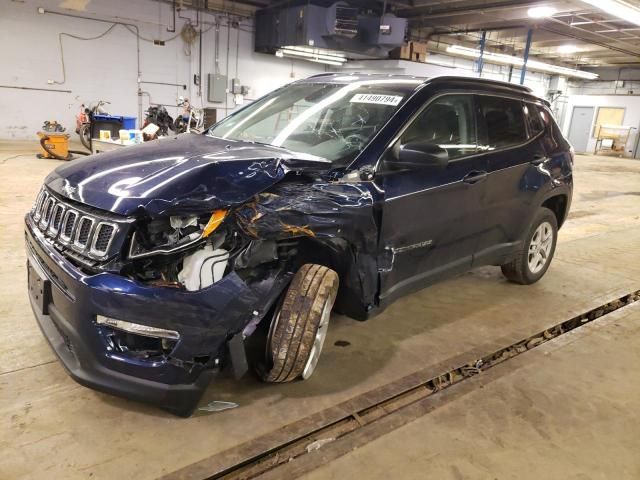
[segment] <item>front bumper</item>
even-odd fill
[[[28,258],[29,285],[31,305],[42,332],[71,377],[81,384],[102,391],[154,404],[184,417],[191,414],[217,369],[212,368],[224,354],[227,341],[252,319],[254,311],[263,316],[282,288],[277,276],[252,288],[233,272],[214,285],[198,292],[190,292],[164,287],[152,287],[115,274],[86,275],[67,260],[33,224],[28,214],[25,221],[25,239]],[[169,355],[161,359],[150,360],[131,357],[110,347],[106,339],[108,327],[95,324],[97,314],[179,332],[181,337]]]

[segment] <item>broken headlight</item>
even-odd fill
[[[220,225],[226,217],[227,210],[215,210],[210,217],[186,216],[173,216],[156,219],[138,227],[134,232],[131,239],[128,258],[135,259],[151,257],[157,255],[165,255],[179,252],[196,245],[211,235]]]

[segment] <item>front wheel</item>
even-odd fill
[[[537,282],[545,274],[551,263],[556,247],[558,229],[555,214],[547,208],[539,207],[524,242],[524,247],[513,261],[502,266],[502,272],[509,281],[525,285]]]
[[[306,379],[310,377],[318,362],[326,336],[330,315],[338,290],[339,280],[336,272],[326,267],[315,264],[304,264],[295,275],[283,298],[280,306],[275,310],[267,338],[265,364],[259,373],[264,381],[277,383],[293,381],[298,378]]]
[[[80,141],[85,148],[90,151],[92,150],[91,145],[91,123],[85,123],[80,126],[78,133],[80,137]]]

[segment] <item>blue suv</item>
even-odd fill
[[[521,86],[474,78],[323,74],[287,85],[234,113],[200,135],[186,134],[66,163],[50,174],[26,219],[25,234],[31,304],[42,331],[73,379],[95,389],[152,403],[184,417],[192,413],[212,377],[226,365],[240,377],[251,365],[263,380],[276,383],[309,378],[318,363],[332,309],[362,321],[403,295],[481,265],[499,265],[509,281],[531,285],[545,275],[554,254],[558,229],[566,218],[572,198],[572,151],[552,117],[548,103]]]

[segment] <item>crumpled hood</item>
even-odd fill
[[[278,182],[290,171],[307,172],[322,172],[330,169],[332,162],[315,156],[292,152],[279,148],[243,142],[219,139],[205,135],[185,134],[90,156],[60,166],[44,180],[49,188],[63,196],[94,207],[123,215],[129,215],[141,210],[150,215],[208,210],[240,204]]]

